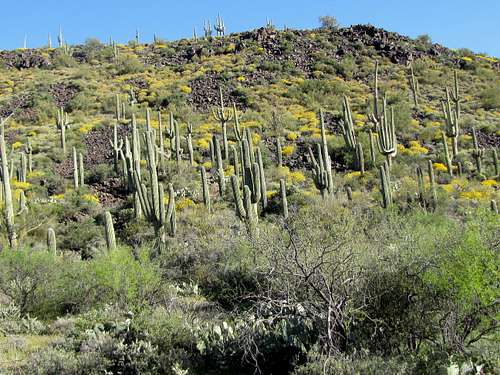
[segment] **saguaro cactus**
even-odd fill
[[[415,76],[414,73],[413,66],[411,63],[409,66],[410,77],[409,75],[409,82],[412,93],[415,108],[418,109],[419,105],[418,97],[419,95],[419,86],[418,81]]]
[[[4,121],[0,121],[0,151],[2,174],[1,172],[2,177],[4,197],[4,213],[7,230],[7,234],[9,242],[10,248],[17,248],[17,234],[15,230],[14,223],[14,211],[12,199],[12,195],[10,183],[10,176],[7,157],[6,146],[4,135]]]
[[[190,165],[193,166],[194,164],[194,151],[192,141],[192,133],[193,129],[192,124],[191,125],[188,121],[187,128],[187,134],[186,138],[187,144],[187,149],[188,149]]]
[[[357,142],[356,136],[354,130],[354,123],[352,118],[352,114],[347,96],[343,95],[343,119],[339,122],[341,126],[343,136],[347,147],[351,150],[355,150]]]
[[[390,120],[387,111],[387,107],[385,97],[383,103],[383,113],[380,121],[377,125],[378,139],[378,144],[379,152],[386,156],[387,164],[390,169],[392,163],[392,159],[397,155],[397,140],[396,136],[395,127],[394,108],[391,107],[391,111]]]
[[[386,160],[383,165],[379,167],[380,171],[381,188],[382,198],[382,204],[384,208],[388,208],[392,203],[392,191],[390,177],[390,169]]]
[[[106,243],[108,251],[112,251],[116,249],[116,241],[114,228],[113,221],[112,217],[109,211],[105,211],[105,235]]]
[[[284,179],[280,179],[280,192],[282,204],[282,212],[285,219],[288,219],[289,215],[287,199],[286,188],[286,183]]]
[[[210,196],[209,188],[207,180],[207,176],[205,168],[202,166],[200,169],[201,175],[202,189],[203,201],[205,206],[209,212],[211,211],[211,207]]]
[[[497,152],[495,148],[493,148],[491,149],[492,155],[492,159],[494,167],[495,175],[496,178],[500,177],[500,168],[499,163],[498,156]]]
[[[459,127],[460,117],[461,112],[460,107],[461,100],[459,94],[459,88],[457,71],[454,71],[454,91],[450,92],[449,88],[446,88],[446,100],[442,101],[442,108],[445,120],[445,127],[446,135],[452,139],[452,155],[454,159],[458,154],[458,139],[460,131]]]
[[[445,161],[447,166],[448,172],[452,178],[453,176],[453,168],[452,159],[449,153],[447,138],[445,132],[441,132],[442,138],[442,142],[443,144]]]
[[[227,123],[233,118],[234,114],[231,110],[225,108],[224,103],[222,91],[222,87],[219,87],[219,91],[220,105],[218,108],[214,108],[212,111],[214,118],[221,123],[221,127],[223,139],[223,143],[224,159],[228,161],[229,155],[229,151],[227,135]]]
[[[216,19],[215,29],[217,33],[217,36],[222,37],[225,35],[225,26],[224,21],[220,15],[219,13]]]
[[[437,198],[436,185],[434,172],[432,160],[428,160],[428,173],[430,185],[431,195],[431,205],[433,209],[436,209],[437,205]]]
[[[78,155],[78,168],[79,182],[79,186],[81,187],[85,186],[85,180],[84,165],[84,161],[83,156],[80,152]]]
[[[279,136],[276,140],[277,152],[277,166],[281,168],[283,165],[282,147],[281,142]]]
[[[52,254],[56,255],[57,253],[57,248],[56,237],[55,232],[53,228],[48,228],[47,233],[47,248]]]
[[[479,143],[477,137],[476,130],[473,126],[472,130],[473,142],[474,148],[472,152],[472,155],[475,160],[477,172],[479,176],[482,174],[482,159],[484,156],[484,149],[483,149],[479,147]]]
[[[231,182],[236,209],[237,216],[243,221],[245,222],[248,231],[251,235],[255,234],[258,218],[252,206],[252,193],[249,187],[246,184],[243,188],[243,200],[241,196],[239,184],[238,177],[232,174],[231,178]]]
[[[213,144],[215,149],[214,151],[216,159],[216,166],[217,180],[219,188],[219,193],[220,197],[223,197],[225,193],[226,187],[224,170],[221,152],[220,145],[219,141],[215,135],[213,137]]]
[[[79,167],[78,163],[77,152],[75,147],[73,147],[73,185],[75,190],[79,188]]]
[[[60,139],[60,144],[64,154],[66,153],[66,131],[69,127],[69,117],[67,113],[66,114],[64,110],[62,107],[58,109],[57,116],[56,124],[59,131]]]
[[[118,174],[119,168],[120,152],[123,146],[123,141],[122,139],[118,140],[118,127],[116,123],[113,126],[113,139],[110,143],[113,150],[114,158],[114,164],[115,170]]]

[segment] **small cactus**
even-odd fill
[[[210,193],[208,184],[207,179],[206,171],[203,165],[200,169],[201,175],[202,189],[203,201],[205,206],[210,213],[211,210]]]
[[[287,199],[286,187],[286,183],[284,179],[280,179],[280,192],[282,204],[282,207],[283,217],[286,219],[284,220],[288,219],[289,215]]]
[[[392,205],[392,191],[390,177],[390,171],[387,160],[383,165],[379,167],[380,172],[381,186],[381,191],[383,200],[382,201],[382,205],[385,209]]]

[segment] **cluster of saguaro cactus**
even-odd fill
[[[63,153],[66,153],[66,131],[69,127],[70,123],[69,117],[62,107],[58,109],[56,123],[58,131],[59,129],[60,141],[60,145],[63,151]]]
[[[343,101],[343,118],[340,122],[341,127],[343,136],[347,147],[353,152],[356,160],[356,164],[359,171],[363,174],[365,169],[364,160],[363,148],[361,143],[357,141],[356,135],[354,129],[354,124],[348,98],[344,94]]]
[[[206,21],[204,21],[204,25],[203,26],[204,30],[204,34],[205,38],[211,38],[213,33],[212,27],[210,21],[208,20]]]
[[[215,28],[217,35],[217,36],[222,37],[225,35],[226,27],[225,29],[225,24],[223,18],[218,14],[214,28]]]
[[[458,78],[457,72],[455,70],[454,75],[454,91],[450,92],[449,88],[446,88],[446,100],[442,101],[442,108],[445,120],[445,129],[446,135],[452,139],[452,157],[455,158],[458,154],[458,139],[460,132],[459,126],[460,116],[460,102]]]
[[[318,157],[317,160],[312,152],[310,152],[311,162],[313,166],[313,177],[315,185],[323,197],[333,194],[333,175],[331,163],[326,137],[326,130],[323,111],[321,109],[320,113],[321,141],[317,146],[317,151]]]
[[[175,235],[176,225],[175,220],[175,193],[172,184],[169,184],[169,196],[168,211],[165,210],[165,198],[163,185],[159,183],[157,165],[157,155],[153,133],[151,130],[145,132],[145,138],[146,142],[148,179],[149,187],[147,187],[137,167],[140,163],[137,159],[133,162],[129,160],[128,164],[135,166],[132,168],[133,178],[133,184],[138,196],[140,205],[140,210],[146,219],[152,224],[161,249],[165,242],[166,226],[168,222],[170,226],[169,232],[171,236]],[[129,154],[128,158],[134,157]]]
[[[250,232],[254,233],[258,222],[259,212],[258,205],[260,202],[264,211],[267,207],[267,187],[262,154],[259,146],[254,149],[252,136],[250,131],[247,128],[243,137],[239,142],[239,146],[241,162],[241,171],[239,166],[238,155],[235,147],[233,151],[233,165],[236,165],[235,174],[231,176],[231,183],[237,214],[247,225]],[[240,171],[243,188],[243,197],[241,196],[239,179]]]

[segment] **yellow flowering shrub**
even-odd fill
[[[498,184],[498,182],[494,180],[491,179],[487,180],[481,181],[481,185],[488,187],[496,187]]]
[[[99,204],[100,202],[99,198],[95,195],[91,194],[84,194],[82,197],[83,200],[87,202],[95,204]]]
[[[202,162],[202,166],[206,168],[207,169],[213,168],[212,167],[212,163],[211,161],[207,161],[203,163]]]
[[[401,153],[407,155],[414,156],[419,155],[426,154],[430,151],[428,149],[420,145],[421,144],[417,141],[410,141],[409,143],[410,147],[407,148],[402,145],[398,145],[398,147]]]
[[[203,138],[196,141],[196,147],[202,150],[208,150],[210,146],[210,142],[209,139]]]
[[[295,132],[289,132],[287,135],[287,139],[291,141],[295,141],[297,138],[298,140],[299,134]]]
[[[490,197],[490,193],[489,192],[477,191],[467,191],[469,192],[464,192],[460,193],[460,198],[466,199],[469,200],[482,200],[487,199]]]
[[[266,194],[267,198],[270,199],[271,199],[279,193],[275,190],[270,190],[272,191],[267,191]]]
[[[448,193],[453,193],[454,191],[454,186],[451,184],[444,184],[439,186],[441,187],[441,188]]]
[[[298,184],[303,182],[307,179],[301,171],[293,171],[295,172],[290,172],[287,177],[287,182],[294,184]]]
[[[354,172],[350,172],[345,175],[345,178],[348,180],[352,180],[350,179],[356,178],[361,176],[361,172],[359,171],[352,171]]]
[[[12,146],[13,149],[17,149],[23,146],[23,143],[18,141],[17,141],[13,143]]]
[[[285,156],[289,156],[293,154],[295,150],[295,146],[293,145],[288,145],[283,147],[282,148],[282,154]]]
[[[433,165],[434,169],[440,171],[445,172],[449,171],[448,170],[445,164],[441,163],[433,163]]]
[[[190,207],[192,207],[196,206],[195,202],[192,200],[188,198],[182,198],[176,202],[176,209],[180,211]],[[168,201],[168,198],[167,199]]]
[[[31,183],[27,182],[22,182],[15,179],[13,180],[11,180],[11,185],[13,189],[18,189],[25,190],[29,189],[32,185]]]
[[[180,90],[184,93],[189,94],[193,91],[192,90],[189,86],[185,85],[182,85],[180,88]]]

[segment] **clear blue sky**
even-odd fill
[[[331,15],[336,17],[341,25],[368,23],[414,37],[426,33],[435,41],[451,48],[466,48],[500,57],[500,0],[311,0],[307,1],[293,0],[231,0],[189,0],[181,1],[159,0],[16,0],[12,1],[2,0],[0,28],[0,49],[11,49],[21,47],[26,33],[29,47],[45,45],[49,31],[55,43],[59,25],[63,28],[65,37],[70,44],[80,43],[89,37],[96,37],[104,41],[111,36],[117,41],[124,42],[134,39],[135,29],[139,28],[142,40],[151,40],[154,33],[163,38],[171,40],[192,35],[193,25],[201,33],[203,20],[209,18],[213,20],[219,11],[224,18],[229,32],[251,29],[263,26],[268,16],[280,28],[284,25],[295,28],[312,28],[317,26],[319,15]]]

